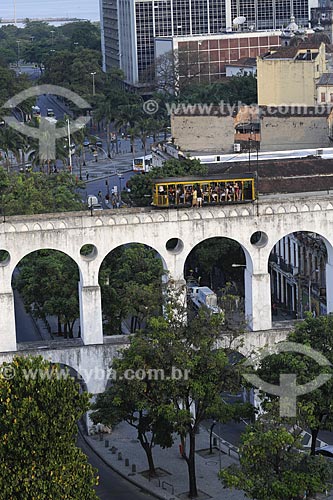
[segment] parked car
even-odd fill
[[[316,449],[315,451],[316,455],[321,455],[328,459],[328,460],[333,461],[333,445],[327,445]]]

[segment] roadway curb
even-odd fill
[[[130,477],[117,469],[99,453],[99,451],[92,446],[85,433],[82,427],[83,427],[81,422],[78,423],[78,428],[81,436],[89,447],[104,463],[107,466],[123,478],[144,492],[158,499],[163,500],[169,500],[165,496],[160,495],[157,493],[153,492],[148,488],[135,480],[134,478]],[[174,496],[168,498],[171,500],[175,500]]]

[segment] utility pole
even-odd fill
[[[68,145],[69,163],[69,168],[71,174],[72,172],[72,164],[71,147],[71,142],[70,129],[70,125],[69,118],[66,119],[67,123],[68,141]]]

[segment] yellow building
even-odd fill
[[[318,81],[323,74],[328,72],[326,60],[326,48],[324,42],[318,43],[308,41],[302,43],[296,47],[285,47],[272,51],[268,54],[257,58],[258,102],[260,106],[275,106],[300,104],[308,106],[313,106],[320,103],[317,102],[317,90],[316,85]]]

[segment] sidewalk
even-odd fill
[[[83,435],[85,440],[104,462],[126,479],[157,498],[165,500],[188,499],[188,475],[186,461],[180,457],[179,448],[179,443],[177,439],[172,447],[164,450],[157,446],[153,450],[154,463],[159,473],[159,477],[149,480],[146,473],[148,468],[146,456],[137,438],[136,430],[123,421],[111,433],[92,436]],[[244,493],[238,490],[224,489],[222,483],[218,477],[218,471],[238,462],[235,458],[213,448],[213,455],[209,455],[209,432],[202,427],[196,438],[197,444],[196,463],[197,485],[199,492],[198,500],[246,500]],[[333,495],[318,494],[316,500],[333,500]]]
[[[180,457],[179,448],[179,440],[176,440],[172,448],[163,450],[157,445],[153,450],[155,465],[160,474],[158,478],[148,479],[142,474],[148,469],[146,456],[137,438],[137,431],[124,422],[114,428],[111,434],[102,434],[103,441],[99,436],[85,436],[85,440],[102,459],[116,471],[128,480],[157,497],[164,500],[187,499],[188,487],[188,474],[186,461]],[[224,489],[218,477],[221,462],[221,468],[225,468],[232,464],[237,463],[237,459],[229,456],[215,449],[213,455],[208,455],[209,449],[209,434],[203,427],[197,437],[196,467],[197,475],[197,486],[200,492],[198,499],[203,500],[207,499],[216,500],[241,500],[245,500],[245,496],[241,491]],[[132,469],[134,464],[137,468],[135,473]],[[120,452],[123,460],[117,459]],[[126,459],[128,459],[129,465],[125,465]],[[116,451],[111,449],[115,447]]]

